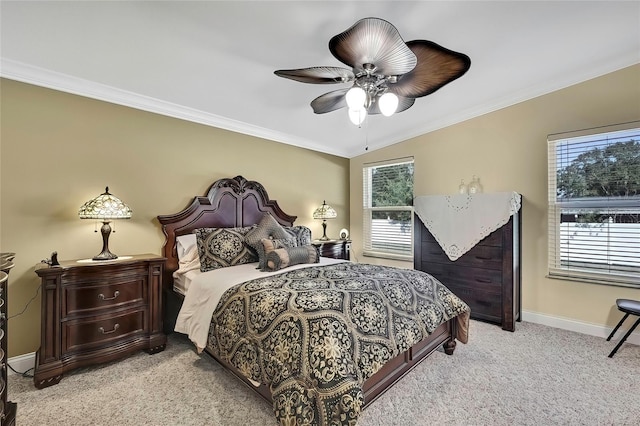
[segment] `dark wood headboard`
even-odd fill
[[[261,183],[254,181],[250,181],[241,176],[216,180],[209,188],[204,196],[196,196],[186,208],[178,213],[157,216],[166,237],[165,243],[162,248],[162,254],[167,260],[165,265],[163,287],[171,289],[173,284],[172,275],[178,268],[178,262],[176,244],[176,236],[192,233],[196,228],[231,227],[249,226],[259,222],[265,213],[269,213],[281,224],[285,226],[292,226],[297,216],[288,215],[281,210],[276,200],[271,200]]]

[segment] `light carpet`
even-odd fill
[[[465,345],[459,343],[453,355],[448,357],[440,348],[365,410],[358,421],[358,426],[419,425],[443,424],[452,425],[640,425],[640,346],[624,344],[613,359],[606,357],[615,344],[604,339],[525,322],[517,323],[515,333],[503,331],[497,326],[471,320],[469,344]],[[58,385],[37,391],[31,379],[13,375],[9,381],[9,399],[18,404],[17,425],[158,425],[222,425],[226,426],[277,425],[270,406],[206,355],[198,355],[183,335],[171,334],[165,351],[152,355],[141,352],[118,362],[78,370],[66,374]]]

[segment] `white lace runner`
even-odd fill
[[[498,193],[485,193],[462,195],[446,195],[418,196],[414,198],[414,210],[426,227],[435,238],[449,258],[454,262],[492,232],[498,229],[509,221],[510,217],[518,212],[521,207],[521,195],[515,192],[500,192]]]

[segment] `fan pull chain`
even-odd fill
[[[368,151],[369,148],[368,143],[369,128],[369,124],[368,123],[371,118],[370,117],[366,117],[370,119],[369,120],[365,120],[365,151]]]
[[[98,220],[97,222],[97,220],[93,223],[95,224],[94,231],[96,233],[98,232],[97,227]]]

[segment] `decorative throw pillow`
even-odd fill
[[[246,234],[254,228],[250,227],[239,227],[237,228],[200,228],[195,231],[200,262],[200,271],[205,272],[215,269],[247,263],[251,263],[257,260],[255,255],[244,243]]]
[[[245,237],[245,242],[257,252],[259,264],[258,269],[264,269],[265,265],[265,258],[264,247],[262,243],[262,239],[286,239],[295,241],[291,235],[268,213],[266,213],[256,227],[247,233]]]
[[[312,245],[304,245],[306,246],[288,247],[276,249],[267,254],[266,259],[266,269],[272,271],[276,271],[294,265],[308,263],[318,263],[320,258],[318,248]]]
[[[301,226],[285,227],[284,229],[291,235],[296,239],[298,246],[310,245],[312,242],[312,235],[311,231],[308,227],[299,225]]]
[[[275,250],[283,248],[293,247],[297,246],[295,239],[263,239],[262,242],[264,250],[264,255],[266,260],[269,253]],[[266,264],[261,270],[264,271],[268,271]]]

